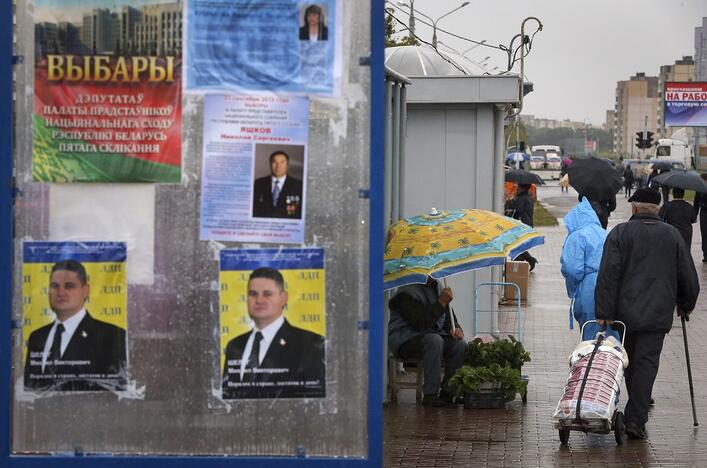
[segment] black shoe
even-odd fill
[[[424,395],[422,402],[422,406],[431,407],[444,407],[447,403],[436,394],[431,394],[427,395]]]
[[[635,440],[642,440],[647,438],[647,434],[645,429],[645,425],[641,426],[635,425],[637,424],[628,421],[625,425],[625,432],[628,438]]]
[[[529,261],[530,266],[529,270],[532,271],[533,271],[537,263],[539,263],[539,261],[535,258],[531,258]]]
[[[650,398],[649,406],[653,407],[654,405],[655,407],[655,401],[653,397]]]

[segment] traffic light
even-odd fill
[[[646,148],[645,147],[644,133],[643,131],[640,131],[636,132],[636,147],[640,149]]]
[[[647,148],[651,148],[654,144],[654,140],[653,137],[654,133],[649,131],[646,132],[646,137],[644,143],[644,148],[649,149]]]

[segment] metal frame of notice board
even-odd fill
[[[382,466],[382,445],[383,439],[382,400],[383,327],[382,302],[383,215],[384,139],[383,85],[384,79],[384,0],[371,0],[371,42],[370,71],[371,75],[370,116],[370,181],[369,322],[362,326],[369,328],[368,395],[368,456],[364,458],[217,456],[173,457],[151,456],[69,456],[63,455],[41,456],[11,455],[12,361],[12,330],[16,325],[11,318],[13,286],[13,202],[15,189],[13,175],[13,64],[21,62],[22,57],[13,57],[13,0],[0,0],[0,20],[4,25],[0,30],[0,303],[5,325],[0,328],[0,466],[7,467],[174,467],[198,468],[203,467],[258,466],[286,467],[309,466]]]

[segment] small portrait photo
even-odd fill
[[[260,218],[302,219],[304,198],[303,182],[304,178],[304,159],[305,145],[255,144],[255,153],[252,217]]]
[[[300,9],[300,17],[299,40],[306,41],[315,42],[328,40],[328,29],[326,25],[327,9],[326,4],[303,4]]]

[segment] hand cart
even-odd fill
[[[520,288],[516,283],[502,282],[481,282],[474,288],[474,336],[486,334],[492,336],[497,339],[502,339],[509,335],[513,337],[522,343],[523,335],[523,318],[521,304],[521,293]],[[499,298],[505,287],[511,287],[515,289],[514,307],[501,305],[497,309],[493,309],[493,303],[491,309],[481,309],[479,305],[479,291],[483,288],[492,288],[497,287],[499,291]],[[527,386],[526,389],[521,395],[522,403],[527,404]],[[522,380],[528,381],[529,379],[527,375],[521,375]],[[483,323],[480,319],[484,318]]]
[[[559,432],[559,439],[564,446],[568,443],[570,430],[588,433],[607,434],[613,431],[617,444],[622,445],[626,440],[624,416],[621,411],[615,409],[609,417],[589,416],[585,413],[591,413],[596,415],[596,411],[610,408],[613,400],[616,409],[619,402],[620,386],[624,365],[622,358],[612,352],[599,350],[606,338],[605,330],[597,334],[592,352],[578,359],[572,364],[566,387],[553,418],[555,427]],[[587,323],[598,322],[591,319],[583,325],[582,332]],[[618,321],[614,321],[623,326],[625,335],[625,323]],[[623,336],[621,344],[623,352]],[[584,408],[585,414],[581,414]]]

